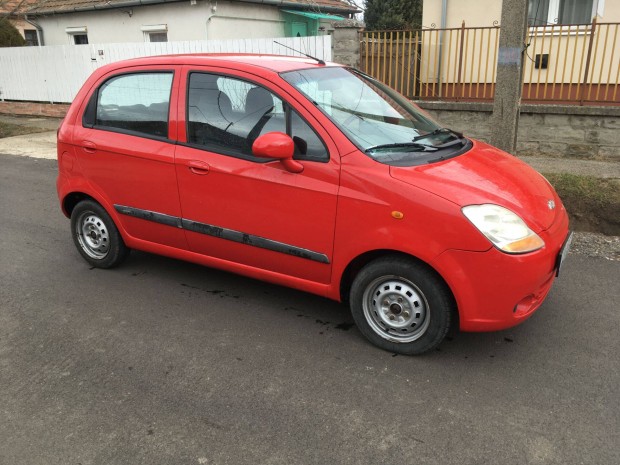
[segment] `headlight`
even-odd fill
[[[529,252],[540,249],[544,246],[544,241],[534,232],[530,229],[520,217],[511,211],[503,207],[492,204],[484,204],[482,205],[472,205],[461,208],[463,213],[481,233],[487,237],[495,247],[507,253],[516,254]]]

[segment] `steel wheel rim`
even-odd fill
[[[102,219],[92,212],[85,212],[80,215],[76,224],[76,236],[83,251],[91,258],[100,260],[105,258],[109,252],[109,233],[107,227]]]
[[[363,312],[366,320],[374,332],[381,337],[392,342],[405,343],[414,341],[422,337],[428,328],[430,321],[429,305],[422,291],[410,281],[398,276],[383,276],[372,281],[366,288],[363,298]]]

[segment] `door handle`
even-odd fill
[[[190,160],[188,163],[188,167],[190,171],[194,174],[201,175],[205,175],[209,173],[210,168],[208,164],[204,162],[197,160]]]
[[[81,144],[83,150],[88,153],[95,153],[97,150],[97,145],[92,142],[87,140],[83,140]]]

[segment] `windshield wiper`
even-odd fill
[[[365,149],[365,154],[373,150],[379,149],[390,148],[408,148],[417,149],[411,151],[424,151],[433,152],[439,150],[435,148],[435,147],[417,143],[413,142],[406,142],[402,143],[381,144],[369,147],[370,148]]]
[[[445,134],[450,134],[458,138],[459,139],[463,139],[463,134],[448,128],[439,128],[435,130],[426,134],[420,135],[413,138],[412,141],[413,142],[434,136],[440,134],[447,133]]]

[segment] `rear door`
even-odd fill
[[[114,72],[102,78],[94,88],[81,113],[82,117],[76,124],[74,131],[74,143],[79,154],[79,164],[85,176],[108,203],[109,207],[115,209],[126,232],[135,238],[180,248],[187,248],[186,237],[177,224],[181,215],[174,162],[175,141],[177,128],[175,115],[177,104],[180,67],[168,66],[142,66]]]
[[[189,88],[180,93],[179,114],[186,117],[185,125],[180,125],[179,143],[176,153],[176,167],[185,228],[190,249],[199,253],[258,268],[323,283],[330,282],[334,232],[340,171],[339,155],[331,138],[306,109],[266,79],[238,71],[187,67],[183,73]],[[252,143],[259,135],[273,131],[287,132],[296,140],[296,158],[305,166],[302,173],[290,173],[280,162],[255,158],[251,152]]]

